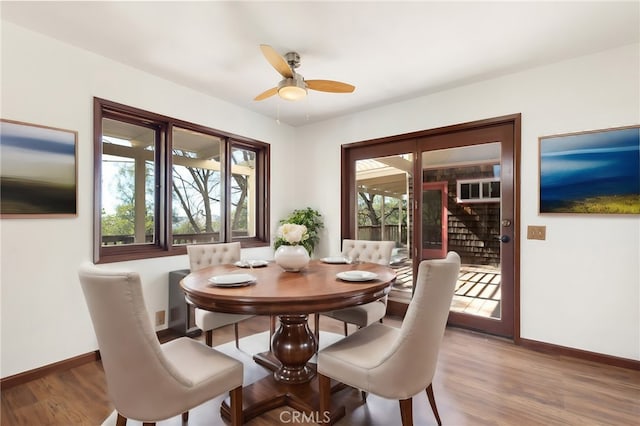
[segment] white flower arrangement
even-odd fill
[[[280,226],[277,231],[277,239],[275,243],[276,247],[278,247],[281,245],[298,245],[307,240],[309,236],[306,226],[302,225],[289,223],[285,223]]]

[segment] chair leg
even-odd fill
[[[234,323],[235,342],[235,346],[239,349],[239,333],[238,322]]]
[[[407,399],[399,400],[401,415],[402,426],[413,426],[412,405],[412,397]]]
[[[361,396],[364,403],[368,402],[367,401],[367,397],[368,393],[366,391],[362,390],[361,391]]]
[[[348,323],[346,322],[344,322],[344,335],[347,336],[348,334]]]
[[[183,413],[182,414],[182,421],[183,423],[187,423],[189,418],[189,412],[187,411]]]
[[[437,408],[434,396],[432,384],[430,384],[426,389],[426,393],[433,412],[435,417],[437,421],[438,426],[442,425],[440,417]]]
[[[205,337],[206,345],[210,347],[212,347],[213,331],[211,330],[207,330],[205,333]]]
[[[330,417],[331,411],[330,403],[331,397],[331,391],[330,378],[321,374],[318,374],[319,398],[319,415],[322,420],[329,420],[328,423],[331,423]]]
[[[232,426],[240,426],[244,423],[243,418],[243,397],[242,386],[238,386],[229,392],[230,396],[231,422]]]
[[[127,422],[127,418],[123,417],[119,412],[117,415],[116,426],[126,426]]]

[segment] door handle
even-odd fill
[[[510,242],[510,237],[506,235],[501,235],[503,236],[495,237],[503,243],[507,243]]]

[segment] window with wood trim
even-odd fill
[[[500,178],[484,178],[482,179],[461,179],[457,180],[457,203],[463,203],[500,202]]]
[[[240,241],[244,247],[269,245],[268,216],[269,144],[96,98],[94,102],[95,204],[94,260],[99,263],[184,254],[186,244]]]

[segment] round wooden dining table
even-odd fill
[[[261,267],[241,268],[232,264],[212,266],[190,273],[180,283],[188,301],[199,308],[219,312],[239,314],[278,315],[281,324],[272,336],[271,351],[254,355],[254,361],[272,370],[275,394],[266,400],[246,402],[251,393],[245,389],[245,420],[281,405],[288,405],[302,411],[312,411],[317,405],[308,399],[314,392],[309,392],[308,385],[315,377],[315,366],[308,362],[317,350],[316,338],[308,325],[309,315],[372,302],[387,295],[395,279],[395,271],[388,267],[372,263],[345,264],[325,263],[314,259],[299,272],[287,272],[273,262]],[[363,270],[363,274],[374,273],[376,278],[359,280],[356,273],[355,281],[338,279],[338,274],[346,272],[350,275]],[[233,283],[247,278],[246,273],[256,279],[243,283]],[[233,274],[246,274],[236,280]],[[259,393],[265,395],[262,388]]]

